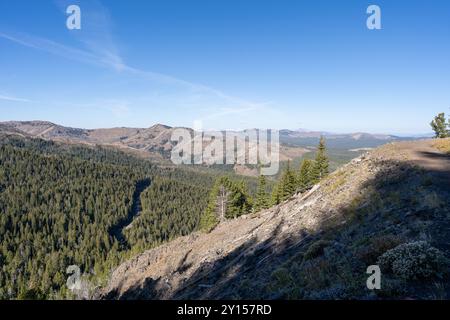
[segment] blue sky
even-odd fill
[[[65,125],[88,128],[121,126],[148,127],[156,123],[192,127],[195,121],[202,121],[204,129],[278,128],[302,128],[340,132],[358,131],[403,134],[429,132],[430,119],[438,112],[450,112],[450,2],[445,0],[422,1],[304,0],[287,1],[225,0],[185,0],[115,1],[84,0],[37,1],[5,0],[0,2],[0,120],[48,120]],[[371,4],[379,5],[382,11],[382,30],[367,30],[366,25],[366,9]],[[65,9],[72,3],[81,7],[82,30],[67,30]]]

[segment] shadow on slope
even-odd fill
[[[426,278],[408,280],[393,274],[388,270],[382,270],[382,290],[370,291],[366,286],[366,270],[369,265],[377,264],[377,260],[383,253],[401,244],[424,240],[450,258],[450,181],[446,178],[450,171],[445,166],[435,170],[428,170],[403,162],[384,160],[373,164],[372,168],[377,169],[373,179],[365,182],[358,191],[340,205],[336,203],[334,211],[338,213],[331,218],[323,218],[317,232],[310,234],[303,231],[285,237],[281,236],[282,220],[267,241],[259,242],[254,237],[225,257],[210,264],[204,264],[177,288],[170,288],[170,281],[166,279],[146,280],[143,287],[134,287],[122,295],[120,299],[159,299],[168,288],[175,293],[169,298],[176,299],[384,299],[416,298],[421,299],[450,299],[450,285],[448,274],[433,274]],[[177,272],[181,274],[190,266],[181,266]],[[324,193],[323,197],[333,196],[341,191],[338,187],[331,196]],[[450,157],[440,155],[445,162]]]
[[[124,228],[130,224],[133,220],[142,210],[141,205],[141,201],[140,197],[142,193],[151,185],[151,181],[148,177],[147,179],[140,180],[136,183],[135,188],[132,199],[132,204],[127,216],[123,219],[122,219],[115,225],[110,228],[109,232],[113,237],[117,239],[117,240],[123,248],[131,249],[123,233]]]

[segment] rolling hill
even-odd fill
[[[97,129],[83,129],[66,127],[46,121],[11,121],[0,123],[0,132],[20,135],[26,137],[33,137],[66,143],[109,146],[133,153],[151,159],[169,164],[171,152],[175,145],[171,140],[172,133],[178,128],[160,124],[156,124],[148,128],[129,128],[125,127]],[[314,156],[315,148],[321,136],[326,137],[332,169],[338,168],[360,154],[367,149],[379,146],[392,141],[409,140],[413,138],[404,138],[388,135],[362,133],[338,134],[301,130],[294,131],[290,130],[280,130],[280,161],[284,162],[289,160],[294,161],[295,165],[304,157],[310,158]],[[227,169],[227,165],[222,167],[228,171],[232,170],[239,174],[253,176],[258,174],[254,166],[236,165]],[[252,148],[257,146],[249,146]]]

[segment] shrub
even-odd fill
[[[448,271],[449,262],[443,253],[423,240],[409,243],[403,244],[387,251],[378,258],[378,263],[384,271],[392,273],[406,280],[423,279],[437,277],[441,277],[444,272]]]
[[[356,253],[359,259],[363,261],[367,264],[372,264],[377,261],[377,258],[388,250],[392,249],[396,247],[402,243],[402,238],[398,236],[394,235],[381,235],[368,239],[366,244],[360,245]]]
[[[325,247],[329,246],[332,242],[325,240],[318,240],[310,245],[306,252],[304,256],[304,261],[305,261],[316,258],[322,255],[323,255]]]
[[[291,284],[292,284],[293,280],[289,272],[286,268],[281,267],[281,268],[276,269],[271,275],[272,281],[273,279],[276,284],[276,285],[281,287],[285,287]]]

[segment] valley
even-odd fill
[[[359,143],[326,149],[328,154],[326,171],[332,174],[301,184],[304,161],[318,164],[321,146],[294,147],[283,145],[286,157],[279,174],[262,182],[241,168],[238,175],[233,169],[220,166],[173,166],[165,157],[170,147],[157,139],[169,135],[170,127],[158,125],[146,130],[144,143],[117,147],[114,136],[132,132],[136,135],[141,129],[121,129],[110,135],[105,128],[97,132],[61,127],[42,122],[0,124],[0,207],[3,213],[0,220],[0,297],[4,299],[65,299],[69,298],[112,299],[316,299],[427,298],[448,293],[447,274],[441,265],[432,265],[432,274],[426,279],[397,279],[394,271],[387,271],[386,286],[381,292],[369,292],[365,286],[365,268],[399,246],[420,246],[439,252],[439,259],[448,255],[449,219],[448,209],[450,169],[446,141],[396,139],[380,146],[360,147]],[[65,268],[69,265],[80,265],[85,283],[89,284],[88,295],[69,291],[65,285]],[[214,217],[220,205],[221,218]],[[308,145],[317,140],[307,140]]]

